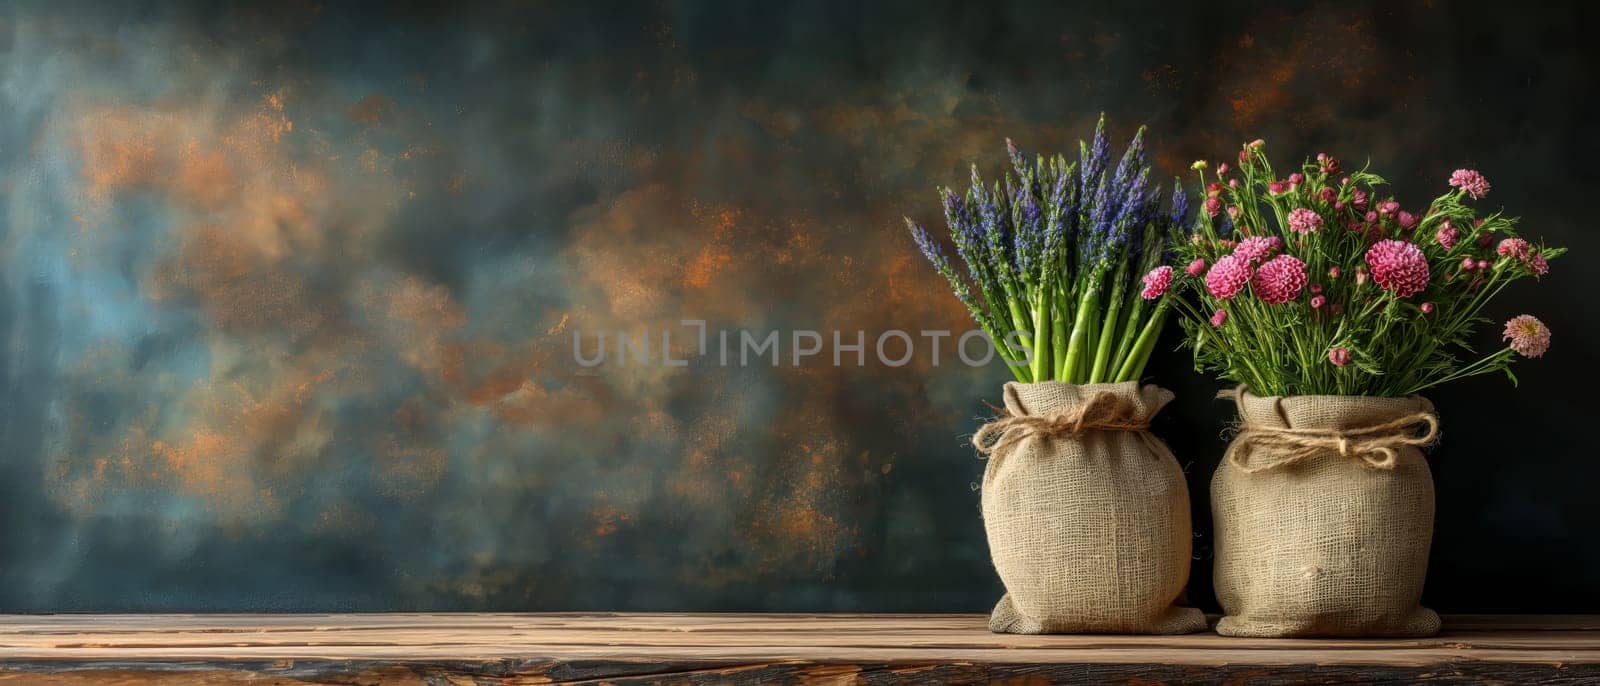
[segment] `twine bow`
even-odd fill
[[[1429,446],[1438,438],[1439,424],[1437,416],[1430,411],[1418,411],[1387,421],[1357,428],[1341,429],[1273,427],[1246,424],[1236,435],[1224,458],[1246,473],[1254,473],[1291,465],[1329,451],[1335,452],[1342,457],[1359,459],[1367,467],[1387,470],[1395,468],[1399,448]],[[1268,449],[1271,458],[1254,465],[1250,459],[1257,448]],[[1237,390],[1242,415],[1242,389]]]
[[[979,452],[986,455],[1004,455],[1029,438],[1056,438],[1079,437],[1094,430],[1135,432],[1157,454],[1171,454],[1163,443],[1148,431],[1150,420],[1134,402],[1112,393],[1103,391],[1097,393],[1083,404],[1054,415],[1011,415],[997,419],[981,427],[972,437],[972,443]]]

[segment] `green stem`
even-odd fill
[[[1067,322],[1070,312],[1065,309],[1067,298],[1065,291],[1058,290],[1052,300],[1055,309],[1052,313],[1052,345],[1054,378],[1064,380],[1068,378],[1068,374],[1065,363],[1067,352],[1067,341],[1068,337]]]
[[[1031,330],[1034,348],[1032,356],[1031,374],[1035,382],[1051,380],[1050,369],[1050,364],[1053,359],[1050,350],[1050,339],[1052,332],[1048,319],[1049,313],[1049,304],[1042,290],[1034,306],[1033,311],[1034,316]]]
[[[1083,356],[1089,331],[1098,309],[1098,286],[1091,281],[1085,287],[1079,301],[1068,343],[1068,349],[1064,365],[1067,372],[1068,380],[1074,383],[1081,383],[1084,377],[1079,373],[1083,365]]]
[[[1123,363],[1115,378],[1117,382],[1136,381],[1141,376],[1166,318],[1167,308],[1164,301],[1152,315],[1142,330],[1129,355]]]
[[[1124,299],[1123,294],[1122,280],[1124,270],[1119,269],[1115,288],[1107,308],[1103,324],[1098,335],[1094,360],[1089,376],[1090,383],[1100,383],[1107,380],[1108,367]]]

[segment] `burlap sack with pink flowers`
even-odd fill
[[[990,631],[1014,633],[1118,633],[1177,634],[1204,630],[1206,621],[1198,609],[1177,606],[1186,589],[1192,544],[1189,503],[1183,471],[1164,444],[1147,431],[1150,419],[1173,398],[1169,390],[1135,383],[1077,385],[1047,382],[1005,384],[1004,401],[1009,415],[985,426],[974,436],[974,444],[989,455],[982,491],[982,510],[993,562],[1007,591],[991,613]]]
[[[1214,587],[1225,614],[1215,630],[1225,636],[1272,637],[1341,636],[1431,636],[1440,629],[1438,614],[1420,605],[1433,528],[1434,490],[1431,473],[1419,448],[1434,441],[1439,427],[1431,403],[1421,397],[1395,398],[1335,396],[1257,397],[1240,389],[1232,394],[1238,405],[1241,427],[1211,482],[1215,537]]]

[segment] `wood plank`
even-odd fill
[[[987,683],[992,681],[1101,683],[1135,679],[1205,683],[1234,680],[1316,683],[1353,679],[1454,682],[1600,680],[1600,617],[1449,617],[1442,635],[1423,639],[1235,639],[1209,633],[1184,636],[1021,636],[989,633],[983,615],[539,614],[394,614],[340,615],[0,615],[0,683],[140,683],[159,676],[163,683],[450,683],[451,678],[494,683],[605,682],[612,683],[794,681],[825,683]]]

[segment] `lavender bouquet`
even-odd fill
[[[910,218],[905,219],[917,246],[945,278],[1020,382],[1114,383],[1139,379],[1169,310],[1166,298],[1148,301],[1137,278],[1159,264],[1174,228],[1182,225],[1188,202],[1180,183],[1174,182],[1170,208],[1161,211],[1161,185],[1152,185],[1141,126],[1113,171],[1110,167],[1110,148],[1102,115],[1091,143],[1080,142],[1079,159],[1070,162],[1064,155],[1036,156],[1031,163],[1008,138],[1007,145],[1013,171],[987,187],[973,164],[970,189],[963,195],[949,188],[938,188],[960,270],[948,258],[940,242]]]

